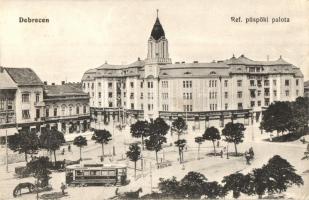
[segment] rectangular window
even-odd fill
[[[91,86],[92,89],[94,89],[94,83],[92,83]]]
[[[269,80],[264,80],[264,86],[269,86]]]
[[[273,90],[273,94],[275,98],[277,95],[277,91],[275,90]]]
[[[273,85],[276,86],[276,80],[273,80]]]
[[[168,88],[168,81],[162,81],[162,88]]]
[[[131,89],[132,88],[134,88],[134,82],[130,82]]]
[[[289,86],[289,80],[285,80],[285,86]]]
[[[227,100],[228,96],[228,92],[225,92],[224,95],[224,96]]]
[[[228,80],[225,80],[224,83],[224,87],[228,87]]]
[[[47,117],[49,117],[49,108],[46,108],[45,115]]]
[[[101,92],[98,92],[98,98],[101,98]]]
[[[242,92],[240,91],[237,92],[237,97],[240,98],[242,98]]]
[[[257,80],[257,86],[260,87],[262,86],[262,84],[261,80]]]
[[[36,117],[37,119],[40,118],[40,109],[36,109]]]
[[[98,87],[101,87],[101,82],[98,82]]]
[[[109,107],[113,107],[113,102],[109,102]]]
[[[113,84],[112,82],[108,82],[108,88],[112,88]]]
[[[255,81],[254,80],[250,80],[250,86],[255,86]]]
[[[243,108],[243,107],[242,103],[238,103],[238,110],[242,110]]]
[[[25,119],[30,119],[30,111],[28,110],[22,110],[22,118]]]
[[[79,115],[79,106],[76,106],[76,114]]]
[[[140,98],[141,99],[143,99],[143,93],[141,93]]]
[[[261,106],[261,101],[258,101],[258,106]]]
[[[143,88],[143,82],[140,82],[140,87]]]
[[[183,88],[192,88],[192,81],[183,81]]]
[[[7,99],[7,108],[8,110],[12,110],[13,108],[13,100],[11,99]],[[0,108],[0,110],[1,110],[1,109]]]
[[[289,90],[287,90],[285,92],[287,97],[288,95],[289,97]]]
[[[237,80],[237,85],[238,87],[242,87],[242,80]]]
[[[168,105],[167,104],[163,104],[162,107],[163,112],[164,111],[168,111]]]
[[[85,114],[87,110],[87,108],[84,104],[83,109],[83,113]]]
[[[148,88],[153,88],[153,82],[148,82]]]
[[[36,102],[39,102],[40,100],[40,94],[36,94]]]
[[[260,96],[261,94],[261,90],[258,90],[258,94],[256,95]]]
[[[134,99],[134,93],[130,93],[130,99]]]
[[[131,103],[131,109],[134,109],[134,103]]]
[[[153,99],[153,93],[150,93],[149,91],[148,95],[148,99]]]
[[[113,97],[113,93],[111,92],[109,92],[108,95],[109,98],[112,98]]]
[[[143,108],[143,104],[141,104],[141,110],[145,109]]]
[[[269,106],[269,98],[265,98],[265,102],[264,100],[265,106]]]
[[[5,99],[0,99],[0,110],[4,110],[4,106],[5,108],[4,104],[5,106],[4,102],[5,104]]]
[[[299,84],[299,79],[296,79],[296,86],[300,85]]]
[[[299,96],[299,90],[296,90],[296,96]]]
[[[229,109],[228,108],[228,103],[225,103],[225,110]]]
[[[22,94],[22,102],[25,103],[29,103],[30,99],[30,94],[26,93],[28,94]]]
[[[251,101],[251,107],[254,107],[255,105],[255,101]]]

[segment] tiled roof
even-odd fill
[[[234,56],[231,58],[225,61],[225,63],[232,65],[234,64],[239,65],[265,65],[263,66],[270,65],[291,65],[291,64],[287,62],[280,56],[281,57],[277,60],[271,61],[255,61],[248,58],[243,55],[239,56],[241,57],[235,58]]]
[[[0,66],[0,90],[3,89],[17,89],[17,86],[9,75],[5,72],[4,68]]]
[[[304,87],[309,87],[309,80],[307,81],[304,82]]]
[[[161,38],[161,37],[165,37],[165,33],[163,28],[158,17],[157,17],[156,21],[151,32],[151,37],[153,37],[153,39],[157,40]]]
[[[32,69],[28,68],[5,68],[8,73],[15,83],[17,83],[18,86],[37,85],[43,85],[43,83],[37,75]]]
[[[65,84],[63,85],[45,85],[44,87],[44,91],[47,96],[68,96],[72,95],[72,96],[76,95],[87,96],[88,94],[82,91],[82,89],[78,87],[76,87],[76,85],[69,84]]]

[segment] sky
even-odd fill
[[[6,67],[30,67],[38,74],[42,81],[61,83],[62,79],[71,82],[81,81],[82,74],[89,69],[98,67],[106,62],[110,64],[128,64],[135,61],[139,57],[143,59],[147,56],[147,41],[156,18],[156,9],[159,9],[159,17],[169,43],[169,53],[173,62],[180,61],[192,62],[196,60],[200,62],[208,62],[230,58],[233,54],[238,57],[242,54],[253,60],[266,60],[268,55],[270,60],[275,60],[282,56],[285,60],[301,68],[306,80],[309,80],[309,0],[270,0],[266,1],[252,0],[220,0],[216,1],[204,0],[105,0],[101,1],[91,0],[69,0],[59,1],[32,0],[28,1],[20,0],[14,1],[0,0],[0,65]],[[269,17],[269,23],[237,23],[231,21],[231,17],[240,17],[244,20],[248,17]],[[45,24],[25,23],[19,23],[19,17],[42,18],[48,18],[50,22]],[[271,18],[289,17],[290,23],[271,23]]]

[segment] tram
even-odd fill
[[[66,183],[70,186],[76,186],[99,185],[103,185],[107,186],[116,185],[118,186],[127,184],[127,166],[120,164],[113,164],[93,163],[89,163],[85,164],[81,163],[81,164],[70,165],[66,167],[65,175],[66,177]]]

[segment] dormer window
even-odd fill
[[[167,73],[163,73],[162,75],[169,75]]]
[[[216,72],[215,71],[211,71],[210,74],[211,75],[216,75]]]
[[[243,70],[241,68],[237,68],[238,72],[239,71]]]
[[[189,75],[193,73],[190,72],[186,72],[183,74]]]

